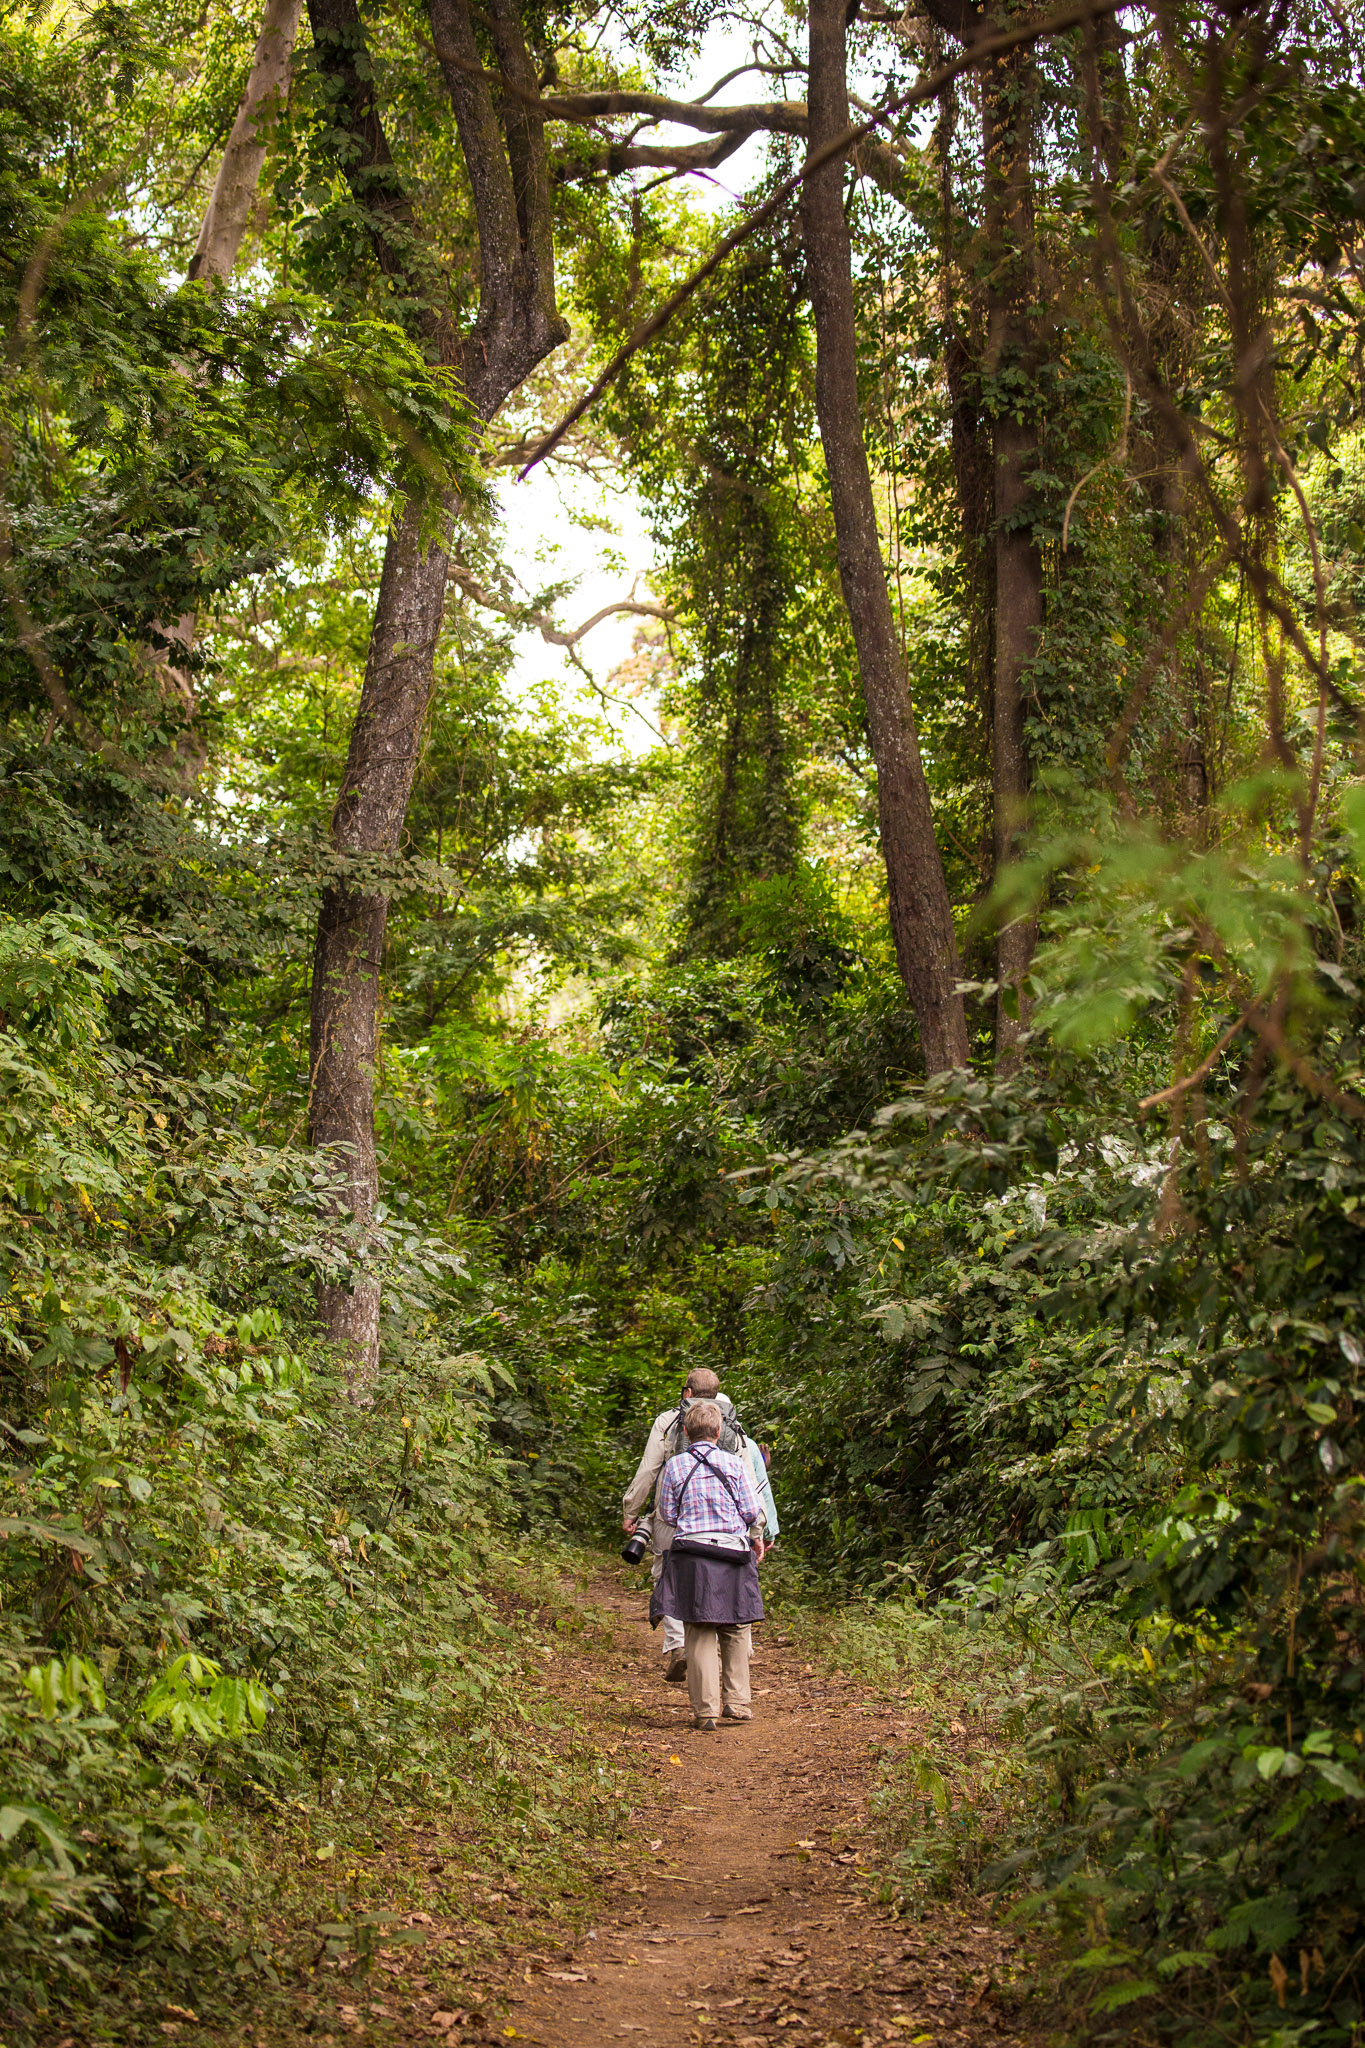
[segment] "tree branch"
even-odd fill
[[[732,155],[755,130],[729,132],[713,140],[675,146],[604,142],[586,154],[559,157],[552,173],[558,186],[599,176],[616,176],[633,169],[668,169],[679,173],[711,171]]]
[[[541,100],[514,0],[488,0],[500,72],[487,72],[480,61],[469,0],[426,0],[434,47],[454,113],[477,221],[480,274],[479,312],[473,329],[462,344],[461,365],[465,387],[481,416],[487,421],[540,361],[567,337],[569,329],[556,307],[549,171]],[[503,108],[501,123],[494,102],[494,87]]]
[[[706,280],[718,270],[730,254],[773,218],[813,174],[864,142],[886,121],[936,99],[957,77],[991,57],[1116,12],[1127,0],[1080,0],[1041,21],[1019,25],[978,40],[928,78],[867,119],[851,127],[806,158],[801,168],[784,181],[773,194],[718,244],[715,250],[662,305],[641,322],[592,386],[548,434],[519,474],[524,479],[613,383],[632,356],[654,338]]]
[[[774,101],[713,108],[696,101],[681,101],[650,93],[615,90],[541,98],[537,104],[544,119],[574,125],[625,115],[645,115],[651,123],[668,123],[716,133],[740,130],[748,134],[758,129],[798,136],[805,133],[806,109],[803,101]]]
[[[270,127],[287,95],[291,58],[299,24],[302,0],[266,0],[253,58],[188,271],[188,276],[226,279],[233,270],[257,200],[261,172],[267,153]]]
[[[572,650],[590,631],[609,617],[626,614],[672,621],[676,615],[667,607],[631,599],[615,601],[601,608],[572,632],[560,628],[550,614],[521,604],[492,592],[470,570],[454,564],[450,571],[451,579],[478,605],[521,626],[535,626],[547,643]]]

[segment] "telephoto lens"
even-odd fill
[[[629,1565],[637,1565],[642,1559],[650,1543],[651,1535],[651,1521],[647,1518],[637,1524],[635,1529],[628,1538],[621,1551],[622,1559]]]

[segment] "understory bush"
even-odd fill
[[[500,1367],[443,1348],[438,1287],[449,1277],[430,1246],[407,1279],[394,1255],[387,1365],[359,1399],[311,1328],[311,1271],[339,1256],[307,1157],[264,1147],[245,1132],[241,1090],[213,1076],[171,1079],[128,1045],[117,1008],[173,1000],[149,967],[154,941],[118,945],[77,916],[48,916],[0,932],[0,1261],[0,1345],[5,1491],[0,1527],[0,1967],[10,2019],[22,2025],[116,1954],[192,1943],[187,1898],[232,1882],[232,1830],[215,1819],[305,1794],[447,1800],[494,1768],[489,1703],[504,1698],[507,1646],[478,1577],[496,1534],[489,1513],[500,1468],[484,1414]]]
[[[1365,1917],[1365,1570],[1360,1547],[1365,1387],[1365,1009],[1353,950],[1312,876],[1271,856],[1187,855],[1132,840],[1091,850],[1091,888],[1064,901],[1038,969],[1038,1021],[1051,1035],[1013,1077],[943,1076],[826,1152],[779,1159],[743,1199],[770,1213],[776,1246],[754,1270],[750,1371],[790,1450],[788,1518],[837,1578],[1011,1633],[1027,1647],[1015,1707],[1037,1790],[995,1846],[986,1880],[1056,1935],[1086,2037],[1114,2028],[1182,2040],[1353,2041],[1362,2018]],[[1039,1629],[1063,1645],[1084,1625],[1085,1656],[1039,1662]],[[1151,1050],[1176,1042],[1183,1066],[1164,1088]],[[1257,988],[1287,1021],[1258,1031]]]

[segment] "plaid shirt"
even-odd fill
[[[660,1481],[659,1512],[664,1521],[675,1525],[679,1536],[704,1531],[743,1532],[761,1519],[762,1510],[750,1470],[738,1455],[722,1451],[711,1442],[700,1442],[668,1461]]]

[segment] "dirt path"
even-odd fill
[[[769,1631],[759,1631],[754,1668],[755,1721],[705,1734],[692,1730],[685,1689],[663,1684],[657,1637],[648,1630],[641,1595],[603,1578],[590,1589],[593,1602],[611,1616],[615,1655],[565,1654],[554,1689],[574,1691],[605,1746],[616,1740],[650,1762],[659,1804],[642,1822],[638,1866],[578,1947],[523,1968],[520,1984],[503,1989],[511,2020],[488,2027],[493,2038],[523,2039],[539,2048],[590,2048],[612,2040],[649,2048],[685,2041],[736,2045],[852,2043],[878,2039],[1002,2048],[1018,2040],[1008,2016],[1013,1944],[982,1915],[939,1906],[920,1922],[894,1921],[866,1899],[866,1800],[877,1752],[899,1733],[894,1712],[862,1702],[851,1685],[817,1675]],[[457,2043],[462,2028],[438,2012],[425,2026]]]

